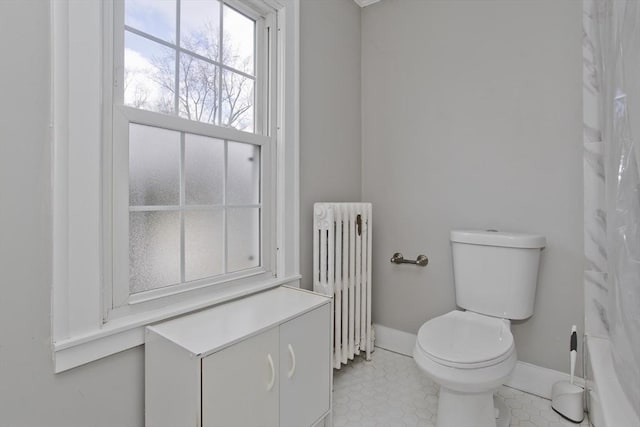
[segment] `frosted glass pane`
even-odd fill
[[[254,132],[254,80],[241,74],[235,73],[225,69],[222,74],[221,101],[221,125],[248,132]]]
[[[180,2],[181,8],[181,26],[180,31],[181,43],[181,47],[218,62],[220,61],[220,3],[216,0],[183,0]]]
[[[186,281],[195,280],[216,275],[223,273],[224,252],[223,229],[223,214],[222,209],[217,210],[197,211],[185,211],[185,277]]]
[[[129,245],[129,260],[130,292],[134,293],[163,287],[180,282],[180,228],[179,213],[175,211],[163,212],[130,212],[129,221],[130,232]]]
[[[228,142],[228,148],[227,195],[227,204],[258,204],[260,201],[260,147],[244,143]]]
[[[228,250],[227,271],[231,272],[259,266],[260,264],[260,233],[259,208],[232,208],[227,210],[228,244]]]
[[[180,133],[154,127],[131,124],[129,130],[129,200],[131,206],[167,205],[179,205],[179,189]]]
[[[180,53],[179,76],[180,83],[179,88],[179,115],[184,118],[191,120],[214,124],[218,122],[218,92],[220,68],[207,62],[185,53]]]
[[[254,70],[255,21],[232,8],[224,4],[223,19],[224,24],[223,47],[223,63],[247,74],[253,74]]]
[[[224,141],[202,136],[190,134],[185,134],[185,194],[187,204],[222,204],[223,200],[224,174]]]
[[[168,114],[172,114],[175,110],[174,90],[175,84],[175,50],[164,46],[160,44],[132,33],[125,31],[124,74],[124,104],[136,108]]]
[[[151,0],[125,0],[125,24],[129,26],[170,42],[175,42],[176,26],[176,4],[175,0],[150,1]]]

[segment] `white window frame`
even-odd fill
[[[108,248],[112,234],[109,214],[111,208],[108,195],[112,190],[110,177],[103,165],[112,161],[109,145],[104,143],[106,130],[103,119],[106,92],[103,84],[105,80],[104,45],[104,9],[102,0],[50,0],[51,14],[51,133],[53,149],[53,235],[52,342],[55,372],[60,372],[141,344],[144,340],[144,327],[149,324],[283,284],[299,285],[299,140],[299,0],[260,0],[277,11],[277,91],[271,107],[278,115],[270,161],[274,166],[271,201],[273,240],[261,255],[272,258],[273,278],[260,275],[244,277],[232,283],[213,286],[195,286],[187,291],[143,301],[131,300],[116,311],[110,302],[111,264]],[[235,130],[228,128],[229,140],[234,140]]]
[[[188,295],[178,295],[197,289],[219,284],[226,284],[233,280],[238,283],[269,279],[276,276],[275,255],[275,230],[272,219],[275,213],[272,208],[276,166],[271,152],[276,140],[277,129],[274,123],[269,123],[268,117],[277,117],[275,101],[269,106],[270,98],[275,97],[277,68],[275,62],[267,65],[269,46],[276,46],[275,15],[267,5],[258,11],[234,0],[223,0],[229,5],[244,13],[256,21],[256,56],[255,67],[257,100],[261,105],[255,105],[256,115],[254,125],[256,133],[249,133],[183,118],[125,106],[123,101],[122,75],[111,76],[107,73],[122,73],[124,69],[124,0],[104,2],[104,56],[106,65],[113,60],[113,67],[105,66],[104,101],[105,108],[113,104],[113,109],[104,108],[104,165],[105,227],[113,224],[113,229],[104,233],[104,260],[105,272],[104,315],[107,320],[130,314],[143,312],[166,304],[160,297],[173,296],[173,302],[192,297]],[[259,205],[261,214],[260,265],[254,268],[190,282],[163,287],[134,294],[129,293],[129,249],[128,228],[129,220],[128,143],[130,123],[145,125],[215,138],[221,140],[247,143],[260,146],[261,198]],[[270,31],[269,40],[265,33],[268,27]],[[113,173],[108,175],[112,164]]]

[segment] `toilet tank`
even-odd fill
[[[452,251],[456,300],[457,305],[467,310],[496,317],[518,320],[529,318],[533,314],[541,248],[545,246],[546,241],[544,236],[534,234],[512,233],[489,231],[473,231],[453,230],[451,234]]]

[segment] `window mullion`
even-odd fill
[[[113,65],[111,68],[113,74],[111,83],[109,89],[105,88],[106,93],[110,93],[112,97],[112,103],[120,104],[124,104],[124,88],[125,84],[124,79],[125,62],[124,59],[124,27],[124,3],[115,2],[111,11],[112,22],[113,24],[111,38],[113,44],[111,52],[104,52],[109,56],[105,56],[106,61],[111,57],[113,61]]]
[[[181,43],[181,32],[180,34],[181,28],[180,26],[181,22],[181,0],[176,0],[176,38],[175,65],[174,88],[174,111],[175,115],[179,115],[179,94],[180,72],[180,57],[181,53],[180,49]]]
[[[136,28],[128,25],[124,25],[125,32],[131,33],[145,39],[161,45],[168,48],[172,49],[176,49],[177,45],[173,43],[169,42],[158,37]]]
[[[267,50],[261,48],[265,45],[267,26],[263,20],[256,20],[254,23],[254,38],[253,42],[254,62],[254,72],[256,76],[266,76],[265,71],[266,67],[265,64],[268,57]],[[254,111],[253,117],[254,125],[254,132],[264,135],[267,135],[264,115],[265,107],[263,104],[267,98],[264,94],[266,78],[256,79],[254,85],[254,95],[253,99]],[[259,100],[263,102],[256,102]]]
[[[118,90],[123,86],[120,72],[124,73],[124,40],[124,32],[120,30],[124,20],[118,15],[123,4],[114,5],[104,4],[103,9],[104,16],[103,55],[104,66],[103,97],[103,132],[102,161],[101,165],[103,169],[102,190],[102,207],[101,212],[103,216],[102,226],[103,240],[104,244],[102,258],[103,266],[102,319],[104,324],[108,319],[109,311],[113,305],[113,242],[113,213],[111,209],[113,202],[113,171],[112,167],[114,123],[112,105],[123,98],[123,91]],[[116,56],[115,52],[122,52]]]
[[[223,65],[223,52],[224,48],[223,43],[223,35],[224,27],[223,29],[224,22],[223,17],[224,9],[223,4],[224,4],[223,0],[219,0],[219,50],[218,55],[219,63]],[[222,120],[222,80],[223,68],[219,66],[218,85],[218,124],[223,127]],[[226,261],[226,242],[225,244],[225,263]],[[226,263],[225,265],[225,272],[226,270]],[[225,147],[226,149],[226,142]]]
[[[227,185],[228,181],[227,177],[228,169],[228,142],[226,139],[224,142],[224,161],[223,184],[223,192],[222,196],[223,210],[223,272],[226,274],[228,270],[227,268],[228,252],[228,238],[227,225],[228,223],[227,218],[228,214],[227,203]]]
[[[129,212],[142,212],[163,211],[178,211],[182,208],[180,206],[168,205],[143,205],[139,206],[129,206]]]
[[[117,106],[117,110],[131,122],[140,124],[183,132],[206,136],[222,140],[224,139],[256,145],[260,145],[270,144],[271,138],[261,135],[237,130],[233,128],[220,126],[186,119],[175,115],[171,116],[160,113],[135,108],[127,106]]]
[[[180,282],[185,283],[185,261],[186,263],[185,254],[185,198],[186,200],[185,191],[185,133],[182,131],[180,138],[180,194],[179,198],[180,208]]]

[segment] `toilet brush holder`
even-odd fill
[[[575,423],[581,423],[584,418],[583,395],[584,389],[581,387],[568,381],[559,381],[554,384],[552,388],[552,400],[551,407],[558,413],[566,419]]]

